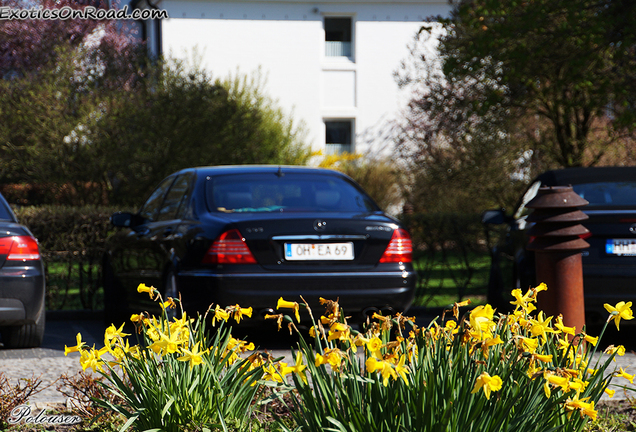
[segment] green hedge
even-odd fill
[[[47,309],[101,309],[103,305],[101,279],[101,261],[105,248],[105,241],[114,229],[109,222],[109,217],[118,210],[131,210],[109,207],[77,207],[48,205],[14,208],[19,221],[28,227],[38,239],[46,267],[47,277]],[[489,262],[489,255],[480,215],[458,214],[421,213],[405,215],[401,218],[411,232],[414,244],[414,259],[419,278],[416,295],[416,305],[437,306],[436,299],[452,297],[459,300],[465,297],[475,298],[485,294]]]
[[[110,215],[121,209],[102,207],[37,206],[39,207],[18,207],[14,209],[19,221],[30,229],[39,242],[41,253],[45,262],[47,277],[47,309],[67,309],[71,308],[102,309],[101,289],[101,259],[105,249],[105,240],[113,229],[109,221]]]

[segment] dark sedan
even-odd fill
[[[583,236],[590,245],[582,254],[586,314],[591,322],[607,315],[603,303],[615,304],[620,301],[636,301],[636,167],[598,167],[593,168],[575,168],[547,171],[532,181],[513,213],[509,216],[502,211],[495,210],[484,213],[484,222],[488,224],[505,224],[506,230],[503,240],[494,248],[489,290],[489,300],[503,308],[506,304],[500,295],[514,288],[526,289],[540,281],[535,280],[535,266],[534,253],[525,249],[529,239],[527,233],[530,224],[525,221],[530,212],[526,205],[537,193],[540,186],[571,186],[576,193],[590,203],[580,208],[590,219],[581,222],[591,232]]]
[[[347,314],[358,317],[375,310],[389,308],[400,311],[408,308],[413,299],[416,276],[411,263],[411,238],[397,220],[383,213],[368,195],[350,178],[336,171],[303,167],[255,166],[226,166],[187,169],[177,172],[163,180],[137,214],[119,213],[112,216],[111,222],[121,229],[109,239],[104,262],[105,309],[107,322],[118,322],[128,318],[130,312],[154,309],[147,295],[139,295],[135,290],[140,283],[152,285],[169,297],[181,293],[184,309],[190,313],[205,312],[209,304],[252,306],[256,317],[276,306],[278,298],[297,302],[301,295],[315,307],[320,297],[339,301]]]
[[[40,255],[37,241],[27,228],[19,224],[15,215],[4,198],[0,194],[0,331],[4,348],[13,348],[36,347],[40,345],[44,334],[45,322],[45,276],[43,263]]]

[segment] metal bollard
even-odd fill
[[[567,326],[575,326],[577,331],[581,331],[585,323],[585,310],[581,251],[590,246],[582,237],[588,235],[589,231],[579,223],[589,217],[577,208],[589,203],[573,191],[571,186],[540,187],[537,196],[526,205],[535,210],[528,216],[527,221],[536,223],[528,232],[531,239],[526,249],[535,251],[536,278],[537,282],[544,282],[549,289],[545,292],[541,292],[538,297],[538,307],[548,316],[563,315],[563,323]]]

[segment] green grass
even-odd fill
[[[485,301],[491,261],[488,253],[480,253],[470,252],[465,258],[458,253],[450,251],[437,251],[433,253],[427,252],[416,254],[413,265],[418,273],[418,281],[414,306],[435,307],[445,306],[464,299],[470,298],[474,304],[484,303]]]

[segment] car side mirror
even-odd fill
[[[116,227],[122,227],[133,228],[143,223],[143,219],[140,215],[124,212],[117,212],[110,217],[111,224]]]
[[[505,214],[505,212],[502,208],[497,210],[487,210],[482,213],[482,224],[497,225],[503,224],[509,222],[509,218]]]

